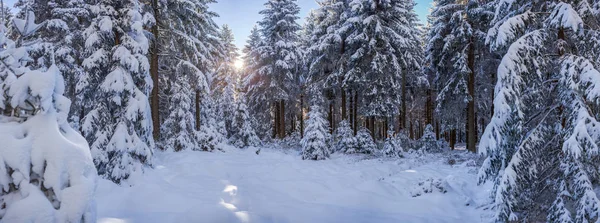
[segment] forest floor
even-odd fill
[[[476,156],[463,151],[446,152],[441,154],[406,154],[404,158],[386,159],[355,155],[333,155],[329,161],[302,161],[297,150],[263,148],[258,156],[255,148],[243,150],[230,148],[223,152],[208,153],[200,152],[158,152],[154,161],[154,169],[148,169],[143,175],[132,178],[133,186],[119,186],[101,179],[97,194],[98,218],[99,223],[194,222],[218,223],[241,222],[272,223],[314,223],[343,222],[347,223],[448,222],[480,222],[489,215],[485,207],[489,200],[490,185],[477,186],[477,169]]]

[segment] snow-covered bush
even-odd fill
[[[0,27],[0,45],[4,46],[0,51],[0,113],[4,116],[0,116],[0,174],[0,222],[96,222],[94,195],[96,186],[97,174],[90,152],[89,146],[83,137],[69,126],[67,118],[71,101],[63,96],[65,88],[64,81],[57,67],[53,65],[46,71],[32,70],[24,66],[29,59],[25,48],[17,46],[5,36],[5,27]],[[32,20],[16,20],[15,23],[23,35],[26,27],[36,27]]]
[[[373,139],[369,130],[363,127],[358,132],[356,137],[357,139],[358,145],[358,149],[355,151],[349,151],[349,153],[355,153],[374,154],[377,149],[377,147]]]
[[[336,132],[337,141],[335,149],[336,152],[347,153],[353,153],[357,151],[358,147],[358,142],[356,138],[353,134],[353,130],[352,130],[348,121],[344,120],[339,123],[339,126]]]
[[[302,158],[305,160],[323,160],[328,158],[330,154],[328,142],[330,137],[327,121],[323,118],[320,106],[316,102],[315,105],[311,106],[310,112],[308,114],[307,126],[305,130],[304,137],[301,141],[302,149]]]
[[[445,180],[438,178],[436,179],[430,178],[419,182],[417,186],[415,186],[411,192],[411,196],[413,197],[417,197],[422,195],[425,194],[437,192],[442,193],[447,193],[447,189],[446,188],[447,186]]]

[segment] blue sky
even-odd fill
[[[214,19],[219,25],[228,24],[234,32],[236,40],[236,45],[241,49],[245,44],[246,39],[249,35],[252,28],[256,23],[258,21],[262,19],[261,15],[258,13],[264,8],[263,4],[268,0],[218,0],[218,3],[211,5],[211,10],[219,14],[221,17]],[[417,4],[415,9],[421,19],[421,23],[425,23],[432,0],[414,0]],[[296,0],[301,9],[300,15],[303,19],[299,22],[304,22],[304,17],[306,17],[311,10],[317,8],[318,6],[315,0]]]

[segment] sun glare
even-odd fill
[[[236,60],[234,63],[235,68],[239,70],[243,68],[244,67],[244,63],[243,60]]]

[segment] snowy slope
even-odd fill
[[[135,179],[135,187],[119,187],[108,181],[102,181],[98,189],[98,214],[100,223],[125,222],[236,222],[285,223],[334,222],[481,222],[486,213],[479,207],[487,201],[488,187],[476,187],[476,167],[469,167],[462,161],[464,152],[456,152],[451,155],[458,157],[454,166],[448,164],[448,154],[442,155],[410,156],[399,160],[362,159],[358,156],[335,155],[328,161],[302,161],[298,152],[265,149],[257,156],[254,149],[242,150],[229,149],[226,153],[205,153],[197,152],[157,153],[156,167]],[[432,193],[424,193],[418,182],[428,182],[427,178],[440,181],[448,193],[441,193],[435,187]],[[421,193],[417,198],[412,195]]]

